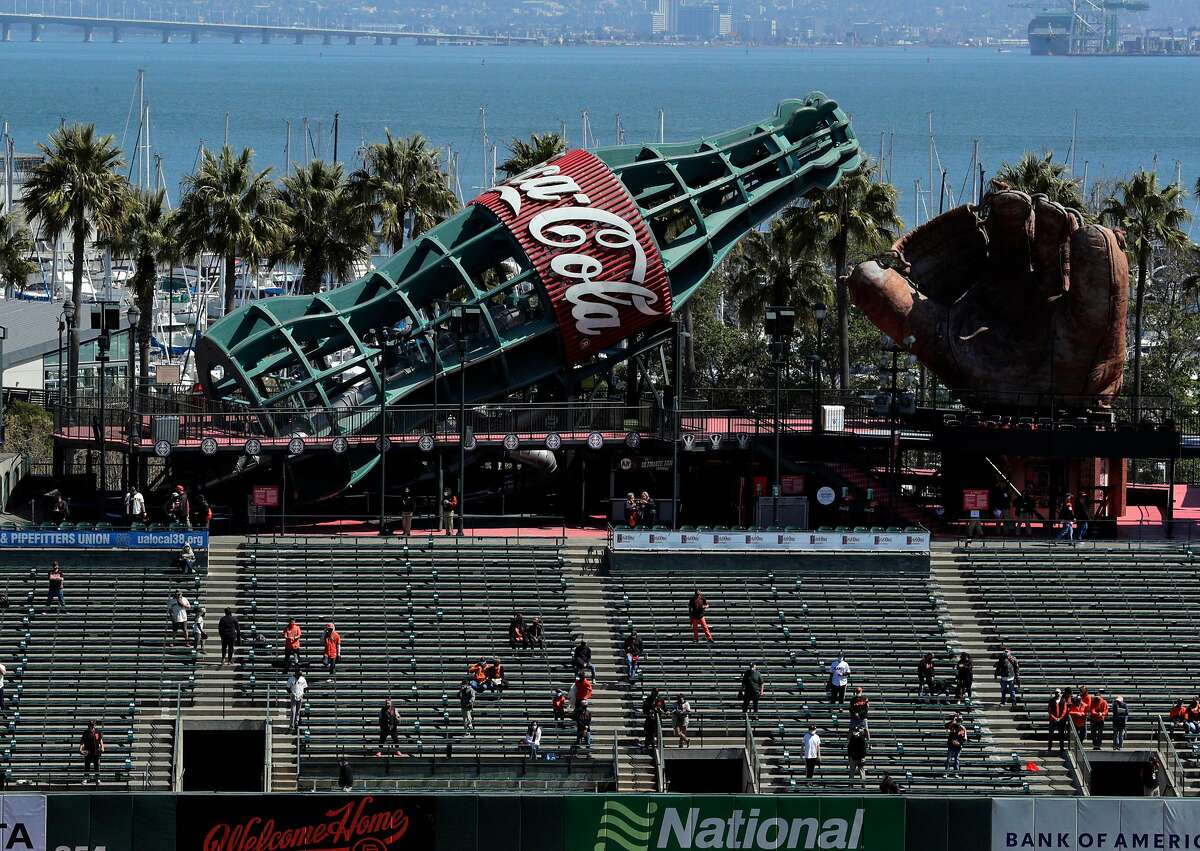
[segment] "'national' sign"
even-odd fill
[[[671,294],[666,272],[655,241],[627,189],[604,163],[587,151],[573,150],[531,169],[482,194],[473,202],[489,209],[509,228],[536,270],[550,298],[562,334],[567,362],[575,363],[630,336],[634,332],[671,314]]]

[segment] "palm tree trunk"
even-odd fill
[[[847,283],[846,279],[848,258],[848,228],[843,217],[843,224],[834,240],[834,249],[837,307],[839,356],[839,370],[840,388],[844,391],[849,390],[850,376],[849,331],[849,304]]]
[[[138,352],[138,374],[134,383],[135,396],[141,394],[147,381],[149,373],[149,357],[151,334],[153,324],[154,290],[156,275],[155,261],[150,257],[143,257],[138,259],[137,280],[134,285],[140,316],[137,332]]]
[[[1141,368],[1143,321],[1144,290],[1147,277],[1147,267],[1150,260],[1148,247],[1143,249],[1139,252],[1138,265],[1138,276],[1135,295],[1135,340],[1134,363],[1134,409],[1135,415],[1140,414],[1141,388]]]
[[[689,392],[694,392],[696,385],[696,377],[697,373],[693,329],[693,320],[690,303],[684,306],[681,317],[685,333],[684,346],[684,375],[683,388]]]
[[[236,260],[235,256],[231,251],[225,258],[224,293],[224,315],[227,316],[233,312],[235,305],[236,277]]]
[[[78,221],[73,231],[72,301],[76,309],[75,319],[70,329],[68,347],[67,391],[66,396],[71,404],[75,400],[78,388],[79,369],[80,327],[83,318],[82,297],[82,282],[84,259],[86,224]]]
[[[320,257],[315,255],[307,258],[303,268],[301,284],[302,284],[302,293],[310,295],[320,293],[323,264],[320,261]]]

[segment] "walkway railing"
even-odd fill
[[[1074,724],[1067,721],[1070,732],[1070,740],[1069,744],[1071,758],[1079,775],[1081,786],[1081,795],[1090,796],[1091,767],[1089,758],[1086,750]]]
[[[1168,728],[1160,715],[1155,717],[1155,743],[1163,759],[1164,766],[1171,784],[1177,796],[1182,797],[1186,795],[1186,774],[1183,763],[1176,749]]]

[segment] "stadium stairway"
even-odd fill
[[[1009,754],[1023,765],[1033,762],[1039,770],[1025,773],[1032,792],[1039,794],[1079,794],[1079,786],[1074,769],[1066,758],[1044,755],[1044,727],[1034,727],[1026,711],[1016,713],[999,705],[1000,695],[998,681],[993,678],[993,667],[1001,644],[996,637],[986,633],[976,616],[976,605],[966,579],[961,575],[953,542],[936,542],[932,545],[930,582],[938,606],[948,625],[947,638],[954,653],[966,651],[973,660],[975,673],[973,688],[976,697],[975,708],[982,730],[991,737],[992,745],[998,754]]]
[[[635,751],[638,731],[629,729],[624,720],[630,715],[629,690],[624,684],[625,666],[622,646],[617,632],[610,628],[609,613],[602,580],[597,571],[602,560],[603,545],[569,542],[564,551],[567,600],[573,614],[572,628],[591,648],[598,675],[592,701],[594,751],[597,756],[610,753],[615,737],[618,748],[618,792],[656,792],[656,774],[650,756]]]

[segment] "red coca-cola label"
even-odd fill
[[[534,266],[551,301],[560,328],[568,362],[575,363],[670,315],[672,307],[670,286],[656,242],[627,189],[603,162],[587,151],[573,150],[531,169],[486,192],[471,202],[489,208],[510,230]]]

